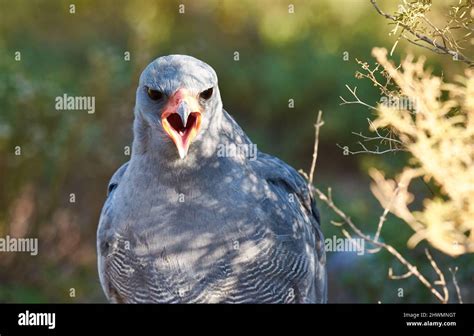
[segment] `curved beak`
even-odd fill
[[[189,115],[192,113],[191,110],[185,100],[178,105],[177,112],[176,112],[181,119],[182,125],[186,125]]]
[[[190,144],[197,134],[200,128],[201,120],[201,108],[197,98],[184,89],[180,89],[170,97],[163,110],[161,119],[164,130],[173,141],[178,149],[178,153],[181,159],[186,157]]]

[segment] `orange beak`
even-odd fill
[[[163,128],[176,145],[180,158],[183,159],[187,154],[190,144],[197,134],[200,128],[201,122],[201,108],[196,97],[184,89],[179,89],[170,97],[163,110],[161,120]]]

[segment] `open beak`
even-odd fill
[[[163,128],[176,145],[180,158],[183,159],[187,154],[190,144],[197,134],[200,128],[201,122],[201,108],[196,97],[190,94],[187,90],[180,89],[170,97],[163,110],[161,120]]]

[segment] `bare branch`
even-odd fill
[[[388,143],[389,148],[385,150],[380,150],[379,146],[375,146],[375,150],[371,150],[366,147],[363,143],[359,141],[358,143],[363,149],[359,151],[353,151],[349,150],[347,146],[343,147],[338,144],[335,145],[342,149],[346,152],[352,155],[359,154],[373,154],[380,155],[385,154],[391,152],[403,151],[407,151],[402,141],[401,141],[390,136],[391,132],[389,130],[386,135],[382,135],[377,128],[376,128],[371,120],[367,118],[368,123],[370,128],[375,132],[376,136],[367,136],[359,132],[352,132],[352,134],[360,137],[365,142],[378,141],[382,144]]]
[[[415,31],[407,25],[401,22],[394,16],[384,12],[380,8],[375,0],[370,0],[370,1],[378,13],[388,19],[394,22],[398,25],[402,27],[412,35],[416,37],[420,40],[434,47],[439,50],[444,54],[450,55],[472,67],[474,66],[474,62],[458,51],[453,50],[439,43],[432,39],[427,36]]]
[[[383,213],[382,216],[381,215],[379,221],[376,233],[373,240],[378,241],[382,228],[383,225],[387,219],[387,216],[390,211],[390,209],[394,200],[396,199],[399,189],[398,185],[394,192],[392,197],[389,202],[385,208]]]
[[[460,288],[459,285],[457,281],[456,274],[458,270],[458,267],[455,267],[455,268],[453,271],[450,267],[449,270],[452,275],[452,279],[454,286],[456,290],[458,301],[461,305],[463,302],[463,301]]]
[[[392,246],[383,242],[376,241],[361,231],[343,211],[336,206],[331,198],[330,198],[317,188],[314,189],[321,200],[341,218],[352,230],[357,236],[374,245],[383,248],[391,254],[415,276],[440,302],[447,303],[449,298],[446,285],[444,282],[444,277],[432,258],[430,260],[433,267],[440,278],[437,282],[443,289],[443,295],[438,291],[425,276],[418,271],[417,267],[412,264],[408,261]],[[427,256],[431,257],[428,251]]]
[[[349,150],[346,146],[344,147],[338,144],[335,145],[348,153],[352,155],[361,154],[369,154],[382,155],[391,152],[406,151],[405,149],[401,148],[391,148],[384,150],[380,150],[379,146],[375,146],[375,150],[371,150],[369,149],[363,144],[359,141],[358,143],[362,148],[362,150],[357,151],[353,151]]]
[[[393,270],[390,266],[388,273],[388,277],[391,279],[395,280],[399,280],[408,278],[414,274],[410,271],[402,275],[395,275],[393,274]]]
[[[440,54],[444,54],[444,52],[436,48],[432,48],[417,42],[408,38],[409,37],[403,36],[408,42],[419,47],[421,47],[433,52]]]
[[[377,231],[374,238],[360,230],[346,214],[333,203],[331,188],[328,188],[327,195],[318,189],[312,186],[313,175],[315,170],[319,140],[319,134],[320,128],[323,124],[322,120],[322,112],[319,110],[317,122],[315,125],[315,143],[310,176],[308,180],[311,192],[315,191],[319,198],[342,219],[342,223],[332,221],[336,226],[340,226],[345,223],[356,235],[380,249],[384,249],[391,254],[403,265],[407,268],[408,272],[400,276],[393,275],[393,271],[389,268],[389,277],[396,279],[406,278],[413,275],[442,303],[447,303],[449,299],[449,294],[443,274],[427,249],[425,252],[433,268],[438,275],[439,279],[435,284],[440,285],[444,293],[442,293],[422,274],[418,271],[417,267],[411,263],[391,245],[384,242],[379,241],[380,232],[390,209],[390,203],[388,204],[379,220]],[[353,238],[345,228],[341,227],[341,231],[345,237]],[[391,199],[394,199],[399,188],[398,184]]]
[[[351,89],[347,84],[346,87],[349,90],[356,100],[354,101],[349,101],[345,100],[342,96],[338,97],[342,100],[342,104],[341,102],[340,105],[353,104],[359,104],[367,107],[371,109],[376,110],[376,107],[375,107],[364,102],[360,100],[356,93],[357,89],[357,87],[354,87],[354,89]]]
[[[339,222],[332,220],[331,219],[330,223],[335,226],[339,226],[338,227],[345,225],[344,224],[343,222]]]
[[[358,132],[353,132],[351,133],[362,138],[364,142],[365,140],[366,142],[371,141],[376,141],[374,140],[381,141],[385,141],[395,143],[401,145],[403,145],[403,143],[399,140],[385,136],[380,135],[377,131],[377,136],[373,137],[370,137],[363,134],[361,132],[357,133]]]
[[[323,111],[319,110],[316,124],[314,125],[315,129],[316,141],[315,139],[314,145],[312,161],[308,180],[309,181],[309,185],[312,185],[316,164],[318,151],[319,143],[319,134],[320,128],[325,124],[322,120],[322,112]]]
[[[386,222],[388,213],[390,212],[391,205],[394,199],[395,199],[398,192],[399,188],[397,187],[393,195],[393,196],[388,204],[385,208],[383,214],[380,216],[378,226],[377,224],[377,229],[376,233],[374,237],[374,241],[378,241],[380,236],[381,231],[384,223]],[[370,250],[370,253],[376,253],[380,251],[382,247],[378,247]]]
[[[438,275],[439,276],[439,280],[434,283],[437,284],[441,286],[443,290],[446,301],[447,303],[449,296],[449,294],[444,275],[440,269],[439,268],[437,264],[432,257],[428,249],[426,247],[425,252],[425,253],[433,268]]]

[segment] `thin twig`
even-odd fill
[[[444,52],[436,48],[432,48],[417,42],[408,38],[409,37],[403,36],[408,42],[419,47],[421,47],[433,52],[440,54],[444,54]]]
[[[458,301],[461,304],[463,304],[463,301],[460,288],[458,283],[457,281],[456,274],[458,270],[458,267],[455,267],[455,268],[453,271],[450,267],[449,270],[452,275],[452,279],[454,286],[456,290]]]
[[[471,60],[458,51],[451,50],[447,47],[442,45],[425,35],[419,33],[413,30],[408,26],[402,22],[398,21],[396,17],[385,12],[381,10],[381,9],[376,2],[376,0],[370,0],[370,1],[378,13],[388,19],[394,22],[398,25],[402,27],[407,31],[414,36],[430,45],[434,46],[437,49],[441,50],[445,54],[452,55],[450,56],[456,57],[456,59],[464,62],[470,66],[474,66],[474,61]]]
[[[342,149],[348,153],[352,155],[359,154],[373,154],[380,155],[385,154],[391,152],[404,151],[408,151],[404,146],[403,142],[397,139],[390,137],[390,132],[386,133],[388,134],[383,136],[368,117],[367,120],[370,128],[376,133],[376,136],[371,137],[365,135],[360,132],[352,132],[352,134],[360,137],[365,142],[378,141],[382,144],[388,143],[389,148],[385,150],[380,150],[379,146],[375,146],[375,150],[371,150],[366,147],[363,143],[359,141],[358,143],[363,149],[359,151],[352,151],[347,148],[349,147],[343,147],[338,144],[335,145]]]
[[[374,241],[378,241],[380,236],[383,225],[386,222],[388,213],[389,213],[393,202],[396,198],[398,194],[400,188],[401,187],[397,186],[389,202],[385,208],[383,214],[380,216],[378,226],[377,224],[377,229],[376,233],[374,237]],[[381,247],[374,249],[371,250],[370,253],[376,253],[380,251]]]
[[[389,278],[395,280],[399,280],[408,278],[414,274],[410,271],[407,272],[407,273],[400,275],[395,275],[393,274],[393,270],[390,266],[388,274]]]
[[[362,132],[356,133],[358,132],[353,132],[351,133],[362,138],[364,142],[365,140],[366,142],[373,141],[385,141],[395,143],[401,145],[403,145],[403,142],[399,140],[392,138],[384,136],[379,135],[372,137],[367,136],[361,133]]]
[[[362,147],[362,150],[357,151],[353,151],[349,150],[345,145],[344,147],[338,144],[335,145],[348,153],[352,155],[361,154],[370,154],[381,155],[392,152],[404,151],[408,151],[406,149],[402,148],[391,148],[384,150],[380,150],[378,146],[375,146],[375,150],[371,150],[369,149],[364,145],[360,142],[357,143]]]
[[[325,124],[322,120],[322,112],[323,111],[319,110],[316,124],[314,125],[315,129],[316,139],[314,143],[313,155],[312,160],[309,177],[308,179],[309,183],[309,185],[312,185],[316,164],[318,151],[319,143],[319,134],[320,128]]]
[[[433,268],[438,275],[439,279],[435,284],[440,285],[443,290],[443,294],[433,286],[429,280],[422,274],[418,271],[417,267],[412,264],[408,261],[392,246],[384,242],[378,240],[382,226],[385,221],[389,210],[385,210],[380,219],[377,232],[374,239],[360,230],[344,212],[335,205],[333,201],[331,188],[328,188],[327,195],[318,189],[312,186],[313,177],[315,169],[319,139],[319,134],[320,128],[323,124],[322,119],[322,112],[319,110],[317,122],[315,125],[315,141],[313,157],[311,165],[310,174],[308,179],[309,183],[309,188],[311,192],[315,191],[320,199],[342,219],[343,223],[347,224],[350,228],[357,236],[374,245],[387,251],[391,254],[403,265],[408,269],[408,273],[400,276],[394,276],[390,268],[389,275],[393,278],[404,278],[413,275],[442,303],[447,303],[449,299],[449,293],[446,284],[444,275],[427,249],[425,252]],[[348,231],[342,227],[341,230],[344,235],[352,238]],[[390,209],[390,204],[386,207]]]
[[[349,101],[345,100],[342,96],[338,97],[342,100],[342,104],[341,102],[340,105],[353,104],[360,104],[374,110],[376,110],[376,107],[370,105],[360,100],[356,93],[357,89],[357,87],[354,87],[354,89],[351,89],[347,84],[346,87],[356,99],[356,101]]]
[[[438,291],[425,276],[418,271],[417,267],[412,264],[408,261],[392,246],[383,242],[376,241],[361,231],[344,212],[335,205],[332,199],[327,196],[317,188],[314,188],[320,199],[340,217],[352,230],[357,236],[374,245],[383,248],[391,254],[415,276],[440,302],[447,303],[449,298],[447,290],[442,273],[432,258],[430,260],[431,264],[440,278],[436,283],[440,285],[443,289],[443,295]]]
[[[439,280],[434,283],[442,287],[446,301],[448,300],[449,294],[444,275],[440,269],[439,268],[437,264],[432,257],[428,249],[426,247],[425,249],[425,253],[433,268],[438,275],[439,276]]]

